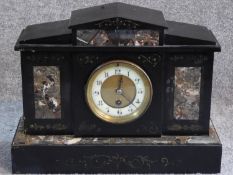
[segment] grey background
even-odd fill
[[[0,173],[11,173],[10,152],[10,144],[17,125],[18,119],[22,114],[22,110],[20,56],[19,52],[13,50],[14,45],[22,29],[28,25],[32,24],[52,21],[66,19],[70,17],[70,12],[73,10],[115,1],[109,0],[49,0],[1,0],[0,3]],[[178,0],[174,1],[164,0],[127,0],[122,2],[162,10],[166,19],[171,20],[202,25],[206,26],[214,32],[222,47],[222,52],[215,54],[214,72],[212,102],[211,115],[218,132],[223,145],[222,170],[222,174],[233,174],[233,121],[232,117],[233,111],[233,61],[232,57],[233,53],[233,0]]]

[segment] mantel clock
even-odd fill
[[[23,109],[24,113],[21,119],[12,144],[13,173],[193,173],[197,172],[210,173],[216,173],[220,171],[222,147],[216,132],[210,120],[211,93],[214,52],[219,52],[221,48],[217,40],[211,31],[203,26],[165,20],[161,11],[120,3],[112,3],[103,5],[72,11],[70,19],[27,26],[21,33],[14,49],[21,52],[22,83],[23,91]]]

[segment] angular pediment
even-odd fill
[[[168,28],[162,12],[160,11],[142,7],[116,2],[118,3],[113,3],[77,10],[73,11],[70,19],[69,28],[82,29],[104,29],[108,28],[113,29],[140,29],[151,28],[149,29],[156,28]]]
[[[124,47],[126,46],[131,47],[135,46],[140,47],[150,47],[175,45],[179,46],[188,45],[211,45],[215,47],[218,43],[218,42],[212,32],[207,27],[196,25],[172,21],[166,21],[161,11],[117,2],[115,3],[106,4],[72,11],[70,19],[31,25],[27,26],[22,32],[16,44],[16,48],[19,48],[21,44],[42,44],[65,45],[90,46],[94,47],[101,46],[109,46],[114,47],[119,46]]]

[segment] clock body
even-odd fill
[[[25,132],[31,134],[73,134],[77,136],[92,136],[131,137],[135,136],[142,137],[168,135],[200,135],[209,133],[211,92],[214,52],[220,51],[220,46],[211,31],[205,27],[165,20],[162,12],[121,3],[111,4],[73,11],[70,19],[28,26],[22,32],[16,44],[15,49],[21,51],[21,59],[23,94],[24,124]]]
[[[211,31],[203,26],[165,20],[161,11],[136,6],[117,2],[73,11],[70,19],[27,26],[21,33],[14,49],[20,51],[22,76],[23,108],[23,117],[18,126],[12,145],[12,158],[13,172],[18,173],[185,173],[216,173],[220,171],[222,146],[213,126],[209,127],[214,53],[220,51],[221,47]]]

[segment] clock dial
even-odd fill
[[[152,96],[152,86],[149,78],[145,72],[141,68],[135,64],[127,61],[119,60],[115,60],[106,63],[97,68],[91,75],[88,81],[86,95],[88,104],[90,108],[97,117],[103,120],[108,122],[117,124],[130,122],[136,119],[142,115],[146,110],[150,104]]]
[[[101,96],[98,97],[102,98],[105,103],[110,106],[114,108],[122,108],[130,105],[133,101],[136,95],[136,88],[133,81],[129,78],[123,75],[113,75],[104,81],[101,88]]]

